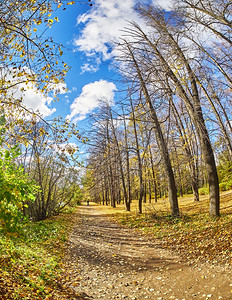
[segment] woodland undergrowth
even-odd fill
[[[63,267],[62,262],[67,246],[66,241],[72,225],[72,215],[67,213],[60,214],[62,215],[38,222],[25,224],[23,232],[19,235],[16,234],[0,235],[0,299],[57,299],[63,296],[67,299],[74,297],[66,286],[62,284],[65,271]]]
[[[222,265],[231,267],[232,263],[232,243],[231,239],[232,225],[232,192],[226,193],[221,195],[221,216],[214,218],[208,216],[207,208],[208,208],[208,198],[203,196],[197,204],[188,198],[184,199],[180,199],[180,205],[181,215],[178,219],[170,216],[167,206],[167,201],[160,199],[160,203],[145,204],[145,209],[143,214],[139,214],[133,210],[130,214],[117,211],[114,217],[115,220],[124,226],[133,228],[152,238],[157,239],[161,247],[173,250],[182,256],[186,260],[191,263],[202,262],[209,262],[216,265]]]

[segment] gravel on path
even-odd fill
[[[158,241],[149,239],[131,229],[122,227],[108,218],[104,213],[100,206],[90,205],[88,206],[82,205],[75,214],[76,222],[70,237],[68,252],[65,261],[65,267],[67,275],[69,279],[69,287],[76,293],[80,293],[82,299],[148,299],[161,300],[172,299],[176,300],[203,299],[224,299],[228,300],[232,299],[232,277],[230,271],[226,268],[204,264],[199,265],[190,263],[182,260],[174,253],[162,248],[162,244]]]

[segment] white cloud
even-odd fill
[[[82,72],[80,73],[82,74],[86,72],[93,72],[93,73],[97,72],[99,68],[96,66],[94,66],[88,63],[85,63],[81,68]]]
[[[167,11],[171,11],[177,2],[174,0],[146,0],[139,2],[135,0],[116,0],[112,1],[106,0],[95,0],[93,8],[85,14],[78,16],[77,20],[77,24],[83,24],[83,28],[79,37],[74,40],[74,44],[77,48],[77,50],[85,52],[88,57],[89,61],[82,66],[82,73],[89,71],[94,72],[98,69],[101,63],[101,60],[105,60],[113,58],[117,53],[113,43],[120,41],[120,37],[123,37],[123,32],[124,28],[129,26],[128,22],[134,21],[146,32],[148,28],[143,22],[142,18],[138,16],[138,15],[134,9],[134,6],[139,3],[141,4],[152,3],[153,5],[157,5]],[[212,41],[212,33],[204,28],[196,28],[196,33],[201,34],[200,40]],[[186,40],[185,42],[188,46],[190,42]],[[92,64],[91,60],[98,58]],[[192,34],[194,34],[194,28],[192,28]]]
[[[54,98],[43,95],[41,92],[38,92],[34,89],[27,89],[23,92],[21,92],[22,99],[22,103],[26,108],[35,112],[39,112],[43,117],[45,117],[49,116],[56,111],[56,109],[50,107],[51,103],[54,100],[52,99]],[[17,93],[20,94],[20,91],[17,91]]]
[[[90,58],[96,54],[101,54],[103,61],[112,58],[113,51],[112,47],[114,42],[118,42],[123,34],[124,27],[128,27],[128,22],[135,22],[143,27],[144,23],[143,22],[134,9],[135,5],[139,2],[135,0],[117,0],[113,1],[105,0],[95,0],[94,6],[88,13],[78,16],[77,20],[77,24],[84,24],[84,27],[79,38],[74,39],[74,45],[78,47],[78,50],[85,52]],[[170,10],[173,8],[174,0],[152,0],[153,5],[158,5],[166,10]],[[92,71],[88,63],[82,67],[88,71]],[[151,3],[149,0],[139,3],[142,4]]]
[[[78,47],[78,50],[85,52],[89,56],[93,56],[96,54],[100,54],[102,59],[105,60],[112,58],[112,48],[113,43],[119,41],[120,36],[122,35],[122,31],[125,26],[128,26],[128,21],[134,21],[139,22],[139,18],[133,8],[136,3],[136,0],[117,0],[113,1],[105,0],[96,0],[93,9],[88,13],[82,15],[77,18],[77,24],[83,23],[85,26],[81,33],[80,37],[74,40],[74,45]]]
[[[70,107],[71,111],[70,115],[67,116],[67,118],[74,121],[83,120],[86,116],[87,114],[91,112],[98,107],[101,106],[101,102],[102,100],[106,101],[110,104],[108,105],[113,105],[114,103],[114,91],[118,90],[117,89],[114,83],[103,80],[99,80],[101,81],[96,81],[88,84],[83,87],[80,96],[76,98]]]
[[[53,97],[48,96],[37,90],[35,86],[31,83],[27,84],[27,85],[23,83],[20,83],[9,89],[7,97],[10,99],[20,100],[21,98],[21,102],[22,106],[29,110],[29,111],[38,113],[43,117],[47,117],[53,114],[56,110],[56,109],[51,107],[52,101],[53,101]]]
[[[50,95],[46,95],[37,89],[33,82],[25,83],[27,79],[26,75],[31,73],[30,69],[25,67],[21,69],[22,76],[18,77],[17,75],[20,71],[19,69],[14,69],[16,70],[11,69],[7,71],[3,69],[0,79],[4,77],[4,81],[11,85],[12,87],[8,89],[7,95],[6,96],[9,100],[9,102],[13,102],[12,99],[17,100],[21,100],[21,104],[27,109],[33,112],[39,113],[42,117],[46,117],[52,115],[57,109],[50,107],[54,99],[53,96],[56,94],[66,94],[67,85],[64,83],[52,84],[48,87],[50,91]]]
[[[174,2],[174,0],[154,0],[152,1],[153,5],[157,5],[164,9],[164,10],[169,11],[173,8]]]

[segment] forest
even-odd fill
[[[145,228],[150,223],[162,229],[157,234],[165,235],[166,230],[180,229],[176,223],[186,226],[186,234],[191,235],[185,222],[188,218],[180,207],[182,199],[190,198],[190,214],[194,215],[203,198],[206,212],[197,225],[203,227],[214,222],[225,222],[225,235],[220,237],[225,248],[215,254],[230,257],[232,252],[228,233],[231,220],[221,209],[222,196],[227,190],[229,196],[224,196],[223,209],[231,208],[232,170],[232,76],[231,53],[232,37],[231,1],[225,0],[177,0],[171,11],[167,11],[149,1],[145,4],[137,3],[134,8],[140,20],[127,22],[127,26],[121,29],[120,41],[113,41],[113,58],[110,68],[114,69],[121,87],[116,105],[112,105],[103,97],[99,108],[88,116],[91,126],[83,131],[78,128],[78,124],[60,116],[50,119],[28,108],[22,100],[29,89],[38,95],[59,101],[59,95],[66,89],[65,78],[71,67],[63,59],[64,46],[46,34],[58,20],[52,13],[72,5],[78,5],[80,1],[50,0],[17,1],[3,0],[0,4],[0,211],[0,295],[0,299],[18,299],[27,292],[27,299],[59,299],[51,291],[56,289],[68,299],[84,299],[61,287],[62,275],[57,276],[56,269],[61,273],[67,271],[59,265],[66,250],[65,242],[75,221],[73,214],[79,205],[90,201],[93,207],[104,204],[106,211],[113,209],[114,219],[123,226]],[[175,227],[169,228],[163,219],[155,215],[163,202],[168,203],[163,216]],[[83,146],[86,152],[85,161],[80,161],[80,150]],[[94,2],[82,1],[94,9]],[[123,206],[123,215],[117,218],[118,208],[121,215]],[[147,218],[147,206],[152,208]],[[167,242],[168,246],[175,244],[172,240]],[[38,249],[37,254],[33,254],[33,247]],[[38,271],[38,260],[43,270]],[[43,245],[47,245],[50,254],[45,250]]]
[[[155,7],[136,7],[145,24],[144,28],[132,21],[122,32],[121,42],[116,45],[116,66],[122,74],[125,88],[118,110],[103,102],[100,112],[93,115],[95,127],[90,134],[91,143],[88,164],[87,180],[91,186],[89,190],[90,197],[99,203],[115,205],[121,201],[125,202],[126,209],[130,210],[131,199],[138,199],[139,213],[142,213],[142,203],[165,196],[169,198],[171,215],[179,216],[178,198],[184,194],[193,194],[193,201],[199,201],[199,195],[210,194],[209,215],[220,216],[220,191],[231,190],[231,50],[231,4],[226,1],[178,1],[174,12],[167,13]]]

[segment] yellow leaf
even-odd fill
[[[68,2],[67,5],[71,5],[75,3],[75,1],[71,1],[73,2]]]
[[[35,28],[32,30],[35,32],[38,30]]]

